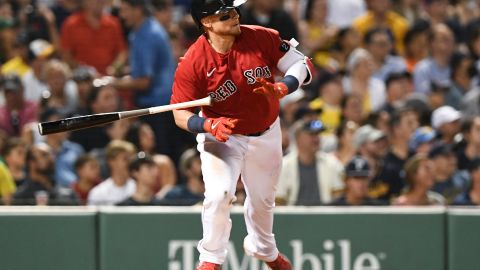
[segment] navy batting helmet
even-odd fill
[[[237,9],[237,12],[239,12],[238,7],[248,0],[193,0],[191,4],[191,15],[195,22],[200,28],[202,27],[201,20],[203,18],[211,15],[229,12],[231,9]]]

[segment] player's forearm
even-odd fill
[[[188,122],[191,117],[195,114],[187,110],[173,110],[173,113],[176,125],[181,128],[187,131],[190,131],[188,127]]]

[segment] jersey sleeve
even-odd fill
[[[179,62],[174,78],[174,81],[172,89],[171,104],[189,101],[197,99],[204,98],[201,90],[202,84],[195,73],[190,60],[188,59],[184,59]],[[189,110],[193,112],[196,108],[192,108],[187,110]]]

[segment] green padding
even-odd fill
[[[448,232],[449,270],[462,270],[469,269],[476,270],[480,269],[480,209],[458,209],[456,210],[448,210]]]
[[[8,215],[0,214],[0,269],[5,270],[97,270],[96,263],[97,250],[96,245],[96,213],[76,215],[71,214],[55,215],[44,213],[45,214],[25,215]]]
[[[294,269],[311,270],[413,270],[422,269],[445,270],[445,214],[443,210],[428,212],[407,211],[375,213],[371,211],[337,213],[340,209],[331,211],[300,209],[289,213],[280,211],[275,218],[275,232],[279,248],[292,260]],[[200,212],[156,213],[124,213],[118,212],[100,213],[100,242],[101,270],[124,270],[139,269],[139,264],[143,270],[192,270],[198,258],[195,244],[201,237]],[[246,231],[241,211],[235,211],[232,215],[233,227],[229,255],[223,269],[236,270],[262,270],[261,263],[244,256],[242,245]]]

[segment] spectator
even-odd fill
[[[84,149],[80,145],[69,140],[69,132],[61,132],[59,133],[53,133],[45,136],[45,141],[51,148],[54,154],[55,161],[55,171],[54,175],[55,183],[58,187],[69,188],[77,179],[75,172],[74,164],[78,157],[84,153]],[[48,108],[42,112],[40,119],[41,122],[57,121],[66,117],[57,109],[53,108]]]
[[[443,196],[430,190],[434,184],[434,178],[432,165],[426,155],[418,154],[409,159],[405,164],[404,169],[408,186],[403,194],[393,200],[392,205],[400,205],[405,206],[410,205],[414,206],[429,205],[445,205],[445,200]]]
[[[9,169],[2,159],[0,159],[0,204],[6,205],[10,205],[12,201],[12,197],[16,190],[16,188],[14,180],[11,174]]]
[[[433,26],[429,39],[431,53],[430,57],[419,62],[414,69],[413,77],[414,79],[415,91],[425,94],[428,94],[431,90],[431,82],[434,82],[440,85],[446,86],[450,85],[451,70],[449,65],[454,51],[454,39],[452,31],[444,24],[440,24]]]
[[[174,187],[177,182],[177,174],[175,166],[171,158],[166,155],[158,154],[154,154],[153,158],[158,168],[159,173],[158,174],[157,183],[154,189],[156,193],[156,197],[160,198],[160,199],[164,197],[167,192]]]
[[[389,143],[389,150],[388,152],[383,160],[383,165],[377,180],[388,186],[388,191],[380,196],[379,199],[388,201],[393,196],[398,196],[404,188],[405,184],[403,176],[399,174],[408,158],[410,158],[413,154],[410,150],[409,145],[409,141],[412,135],[418,127],[418,122],[417,117],[413,110],[407,108],[403,108],[394,112],[391,118],[390,124]]]
[[[392,7],[393,11],[404,17],[408,21],[410,25],[414,24],[420,17],[422,12],[422,9],[421,2],[413,0],[398,0],[392,2]]]
[[[366,49],[372,56],[376,67],[374,72],[373,77],[383,81],[387,79],[388,75],[392,73],[398,73],[405,72],[407,68],[404,58],[397,56],[392,55],[393,43],[393,37],[390,31],[386,28],[373,28],[368,30],[364,37],[364,44]]]
[[[81,110],[77,112],[81,114],[91,114],[106,113],[120,110],[119,100],[117,95],[117,91],[113,86],[101,84],[93,87],[90,92],[87,98],[87,105],[88,103],[87,111],[84,113]],[[91,127],[91,128],[73,131],[71,135],[71,141],[81,144],[85,151],[89,152],[93,149],[101,149],[110,142],[111,138],[108,132],[108,127],[104,126]]]
[[[358,125],[362,124],[366,118],[367,114],[364,109],[362,102],[362,98],[357,95],[353,94],[349,94],[351,95],[344,95],[344,98],[342,99],[341,106],[342,107],[341,122],[350,121],[352,121]]]
[[[129,165],[129,169],[131,177],[136,181],[136,185],[135,192],[128,198],[124,200],[116,205],[123,206],[137,206],[158,205],[159,203],[158,199],[155,198],[154,187],[155,186],[158,172],[158,169],[152,157],[144,152],[138,152],[135,158],[133,158]]]
[[[127,47],[120,24],[116,18],[103,12],[107,2],[106,0],[82,0],[82,10],[75,13],[64,21],[61,32],[61,41],[63,58],[73,69],[79,65],[87,65],[92,66],[101,74],[108,74],[113,75],[123,66],[127,58]]]
[[[110,177],[93,188],[88,195],[87,204],[90,205],[114,205],[130,197],[135,191],[136,185],[134,180],[129,176],[128,163],[130,159],[135,153],[135,149],[134,145],[128,142],[119,140],[114,140],[108,144],[106,150],[106,155],[108,166],[110,170]]]
[[[418,23],[413,24],[407,32],[403,41],[405,49],[405,53],[404,55],[407,67],[407,72],[413,73],[415,67],[418,62],[428,57],[429,54],[428,41],[430,25],[427,23],[416,22]]]
[[[14,74],[8,74],[1,77],[0,88],[4,94],[6,102],[4,106],[0,106],[0,130],[4,132],[9,136],[20,136],[25,126],[32,122],[36,122],[37,116],[37,106],[35,103],[25,100],[23,95],[24,89],[20,78]]]
[[[62,28],[64,22],[68,17],[79,9],[81,5],[81,1],[75,0],[64,0],[62,1],[53,1],[55,2],[51,7],[51,9],[55,17],[56,25],[57,29],[61,29],[61,26]]]
[[[298,39],[298,35],[296,25],[292,17],[284,10],[274,1],[266,0],[257,0],[253,2],[240,11],[242,15],[240,19],[240,23],[243,24],[258,25],[274,29],[278,31],[282,39],[289,40],[292,38]]]
[[[328,52],[333,45],[334,39],[340,29],[335,26],[331,25],[327,22],[328,8],[328,0],[308,0],[307,3],[304,19],[300,21],[299,27],[300,39],[300,43],[303,49],[301,50],[307,55],[312,56],[313,63],[318,66],[321,67],[331,66],[330,59]]]
[[[201,171],[201,162],[199,152],[195,149],[191,148],[186,150],[182,155],[179,162],[180,172],[184,179],[184,184],[175,186],[166,193],[162,200],[162,204],[169,205],[194,205],[203,201],[204,197],[205,188]]]
[[[434,143],[437,136],[436,132],[429,126],[422,126],[418,128],[415,131],[412,135],[410,139],[409,144],[410,151],[416,154],[421,154],[428,155]]]
[[[464,28],[460,24],[458,20],[460,18],[453,16],[453,8],[449,4],[449,0],[426,0],[424,10],[426,11],[424,14],[424,18],[419,20],[424,20],[428,23],[433,27],[439,24],[444,24],[448,26],[452,31],[455,36],[455,40],[459,43],[465,42],[463,41],[464,34]]]
[[[74,82],[70,80],[72,74],[70,69],[66,63],[54,59],[49,61],[45,66],[44,77],[48,87],[48,94],[43,98],[45,98],[42,102],[45,107],[50,107],[57,108],[62,114],[67,115],[73,113],[77,109],[78,103],[78,95],[77,88]]]
[[[126,135],[126,140],[134,144],[136,148],[140,151],[145,153],[151,155],[155,154],[155,136],[153,131],[149,124],[141,121],[138,121],[131,124],[128,131]]]
[[[296,145],[296,149],[292,151],[283,158],[283,164],[280,176],[276,198],[278,204],[295,205],[317,205],[330,203],[343,189],[343,184],[341,180],[341,176],[343,169],[343,165],[331,154],[320,152],[320,140],[319,133],[323,131],[324,127],[322,122],[317,120],[312,121],[298,120],[292,127]]]
[[[342,164],[346,164],[356,155],[356,150],[353,145],[352,142],[355,132],[358,128],[358,126],[355,122],[351,121],[343,121],[339,127],[336,131],[336,136],[338,141],[336,150],[334,154],[337,158]]]
[[[92,90],[93,82],[97,75],[96,71],[93,67],[87,66],[80,66],[73,70],[72,80],[77,84],[78,98],[79,98],[78,103],[77,113],[88,114],[89,101],[89,97]]]
[[[318,80],[314,82],[312,88],[318,91],[318,97],[311,101],[309,104],[310,109],[318,112],[318,117],[325,125],[326,131],[330,133],[337,129],[340,124],[341,116],[341,102],[344,94],[340,73],[322,72],[320,75]]]
[[[470,163],[475,159],[480,157],[480,114],[479,116],[467,118],[461,125],[461,130],[465,143],[465,145],[460,148],[457,153],[458,163],[459,170],[463,170],[467,169]]]
[[[347,60],[350,53],[361,45],[361,37],[357,29],[350,27],[346,27],[339,30],[335,39],[335,43],[331,50],[331,57],[335,60],[335,64],[339,72],[345,72],[346,70]]]
[[[455,141],[454,140],[455,135],[460,131],[460,125],[461,113],[453,108],[449,106],[443,106],[433,111],[431,118],[431,124],[434,129],[439,133],[440,138],[444,143],[453,145]]]
[[[452,202],[456,196],[468,189],[468,178],[461,175],[461,173],[457,171],[457,159],[453,151],[451,146],[440,143],[434,146],[433,146],[428,155],[433,164],[433,171],[435,183],[431,190],[441,194],[446,200],[449,205]]]
[[[99,163],[94,156],[87,154],[79,156],[74,165],[77,178],[75,182],[73,182],[71,188],[75,193],[81,205],[85,205],[90,191],[97,185],[101,182],[100,175],[100,168]]]
[[[27,179],[23,185],[19,187],[13,197],[14,204],[27,205],[37,205],[36,196],[42,196],[46,192],[49,200],[52,201],[58,198],[54,187],[55,183],[53,176],[54,175],[55,163],[52,150],[49,146],[43,143],[32,145],[32,147],[27,151],[27,158],[26,156],[28,174]]]
[[[26,151],[27,145],[23,141],[16,137],[12,137],[7,140],[3,148],[1,154],[5,163],[7,166],[10,173],[13,178],[16,187],[20,186],[25,182],[26,178]]]
[[[460,105],[463,95],[469,91],[472,85],[472,80],[476,72],[473,61],[468,55],[461,53],[455,53],[452,57],[450,62],[451,76],[451,86],[445,94],[445,105],[448,105],[458,110],[460,109]]]
[[[371,54],[363,48],[357,48],[348,56],[347,66],[348,76],[344,77],[343,82],[345,93],[349,94],[353,94],[361,98],[364,111],[366,114],[380,110],[385,105],[385,84],[380,80],[372,77],[375,65]]]
[[[480,158],[475,158],[469,165],[468,170],[470,177],[470,185],[469,189],[464,192],[456,197],[453,202],[453,205],[480,205]]]
[[[363,36],[366,34],[368,30],[377,27],[387,26],[393,34],[395,44],[396,52],[402,55],[404,51],[403,42],[404,36],[408,29],[408,21],[404,18],[398,14],[391,10],[391,0],[366,0],[368,11],[367,13],[363,15],[356,18],[353,22],[353,26],[359,30]]]
[[[347,206],[370,205],[381,205],[381,202],[371,198],[368,195],[368,189],[369,181],[372,176],[368,161],[360,156],[355,156],[345,165],[345,174],[344,178],[345,186],[345,191],[343,195],[337,199],[335,199],[330,205],[341,206]]]
[[[386,103],[383,110],[391,114],[395,111],[395,108],[401,105],[405,100],[408,95],[413,92],[412,82],[411,79],[411,75],[407,72],[403,72],[399,73],[392,73],[388,74],[385,82],[386,86]]]
[[[170,41],[167,31],[151,16],[152,8],[148,0],[122,0],[120,14],[127,26],[131,27],[132,30],[129,35],[131,74],[132,75],[112,82],[114,86],[121,91],[128,90],[134,90],[135,100],[135,105],[141,108],[169,104],[171,95],[171,90],[173,82],[173,77],[176,65],[170,43]],[[193,135],[185,133],[175,126],[172,112],[168,112],[156,115],[142,118],[153,128],[156,138],[156,152],[170,156],[176,164],[182,150],[185,149],[185,144],[194,144]]]
[[[480,115],[480,89],[479,87],[475,87],[464,95],[461,102],[461,106],[462,113],[466,116],[473,116]]]

